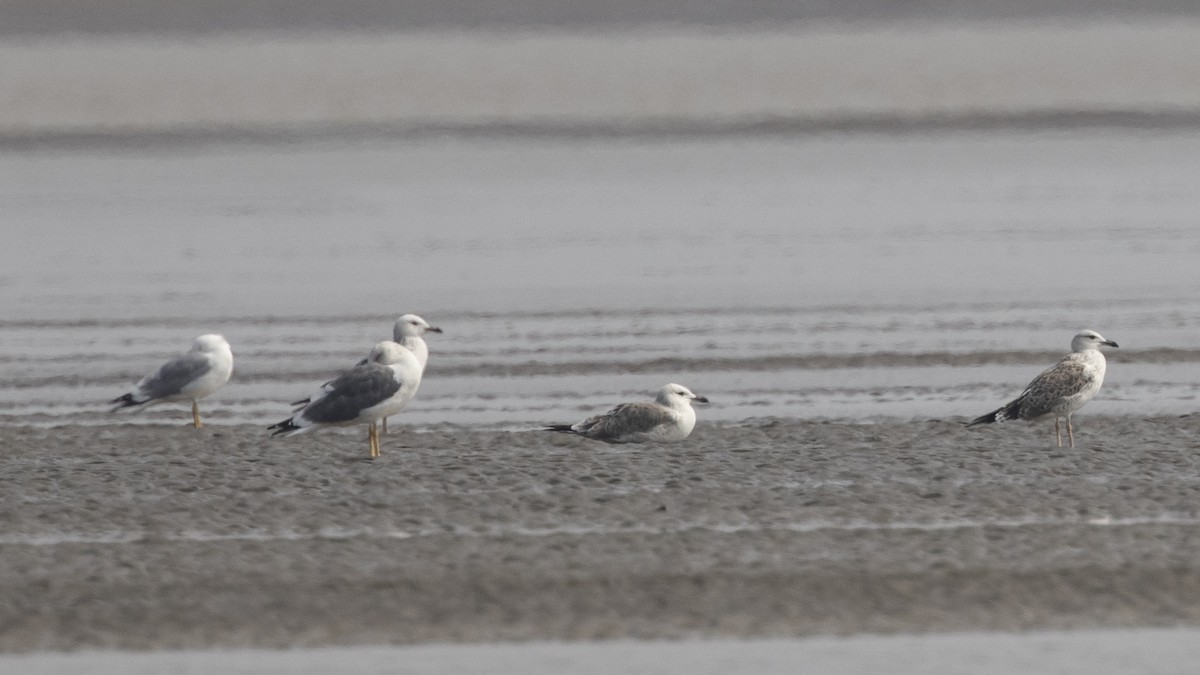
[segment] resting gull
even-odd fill
[[[593,416],[573,425],[549,425],[546,430],[577,434],[589,438],[611,443],[678,442],[687,438],[695,426],[696,414],[691,405],[693,401],[707,403],[709,399],[696,395],[684,386],[672,383],[661,387],[654,402],[623,403],[602,415]]]
[[[1116,343],[1091,330],[1084,330],[1074,337],[1071,344],[1072,351],[1055,365],[1038,375],[1017,398],[998,409],[968,422],[967,426],[1007,421],[1011,419],[1032,420],[1048,414],[1054,414],[1057,447],[1062,447],[1060,417],[1066,418],[1070,447],[1074,447],[1072,415],[1091,399],[1101,388],[1106,369],[1106,359],[1100,350],[1101,346],[1119,347]]]
[[[228,381],[232,373],[233,357],[230,346],[223,336],[215,334],[204,334],[195,339],[190,350],[165,362],[158,369],[142,378],[130,392],[111,401],[116,404],[112,412],[127,407],[168,402],[191,400],[194,428],[203,427],[197,401],[213,392]]]
[[[373,459],[381,455],[376,423],[384,417],[398,413],[413,399],[421,382],[421,367],[414,354],[393,341],[383,341],[376,345],[365,363],[357,365],[326,384],[289,418],[269,427],[273,435],[293,435],[328,426],[369,425],[368,434],[370,455]]]

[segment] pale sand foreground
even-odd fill
[[[139,675],[210,673],[238,674],[413,673],[522,673],[526,675],[627,673],[689,673],[693,675],[821,673],[827,675],[888,673],[898,675],[938,672],[983,675],[1021,674],[1100,675],[1108,673],[1191,674],[1200,658],[1200,629],[1145,629],[1141,630],[1015,633],[975,633],[760,640],[554,642],[305,649],[279,651],[265,650],[43,653],[0,657],[0,671],[36,675],[66,675],[72,673]]]

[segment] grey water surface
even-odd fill
[[[0,154],[0,199],[7,207],[0,275],[0,420],[9,425],[111,424],[105,402],[202,332],[224,332],[236,352],[235,377],[203,405],[213,423],[275,422],[293,401],[363,355],[401,313],[417,312],[447,332],[429,338],[432,356],[422,391],[402,419],[418,426],[446,423],[508,428],[570,420],[678,381],[713,399],[700,420],[732,422],[763,416],[854,418],[946,418],[978,414],[1010,397],[1066,350],[1075,331],[1090,327],[1117,341],[1105,388],[1082,414],[1142,415],[1193,412],[1200,380],[1199,281],[1200,131],[1074,130],[612,139],[453,137],[312,140],[287,144],[222,143],[15,151]],[[163,408],[119,418],[131,422],[173,420],[180,412]]]

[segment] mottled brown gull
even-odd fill
[[[623,403],[604,414],[591,417],[573,425],[549,425],[546,430],[570,433],[609,443],[679,442],[687,438],[695,426],[696,414],[691,405],[693,401],[707,403],[709,399],[696,395],[684,386],[671,383],[660,389],[654,402]]]
[[[1101,388],[1106,370],[1106,359],[1100,350],[1102,346],[1119,347],[1116,343],[1091,330],[1084,330],[1074,337],[1071,344],[1072,351],[1056,364],[1037,376],[1017,398],[998,409],[968,422],[967,426],[1007,421],[1011,419],[1033,420],[1048,414],[1055,415],[1056,446],[1061,447],[1061,435],[1060,418],[1066,418],[1070,447],[1074,447],[1072,414],[1092,399]]]
[[[112,400],[114,412],[125,407],[190,400],[192,404],[193,424],[195,428],[202,428],[198,400],[209,395],[229,380],[232,372],[233,358],[230,346],[223,336],[215,334],[204,334],[194,340],[190,350],[163,363],[159,368],[142,378],[129,393]]]

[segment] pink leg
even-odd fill
[[[1061,435],[1060,420],[1056,415],[1055,419],[1055,423],[1056,441],[1057,447],[1062,447],[1061,440]]]

